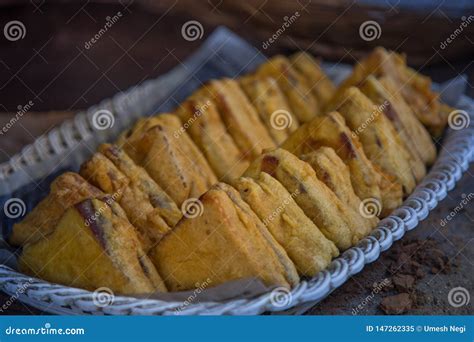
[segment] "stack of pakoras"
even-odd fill
[[[430,88],[429,80],[408,68],[402,56],[379,48],[354,68],[353,74],[338,88],[330,81],[314,58],[305,53],[271,58],[253,73],[234,80],[230,79],[212,80],[204,85],[177,107],[175,113],[163,114],[140,120],[113,144],[103,144],[93,156],[82,165],[79,174],[65,173],[52,182],[50,194],[33,209],[23,221],[14,226],[10,242],[24,248],[19,261],[21,270],[54,282],[90,289],[106,286],[118,293],[139,293],[188,290],[207,284],[216,285],[241,278],[258,277],[268,286],[294,287],[302,277],[311,277],[327,267],[332,259],[370,233],[378,221],[400,205],[424,176],[436,157],[436,150],[428,130],[438,137],[446,123],[446,108]]]

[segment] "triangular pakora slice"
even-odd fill
[[[179,207],[187,198],[197,198],[218,180],[207,161],[188,135],[178,117],[171,114],[161,114],[151,118],[139,121],[134,129],[130,130],[120,141],[125,152],[139,165],[143,167],[158,184],[175,202]]]
[[[290,61],[286,57],[279,55],[269,59],[258,68],[256,74],[263,77],[270,77],[276,80],[283,93],[286,97],[292,113],[297,117],[300,123],[304,123],[309,121],[314,117],[320,113],[319,105],[304,77],[297,72],[293,67]]]
[[[201,206],[199,211],[181,220],[174,229],[155,247],[150,256],[171,292],[193,289],[208,281],[214,286],[233,280],[252,277],[258,277],[268,286],[280,286],[289,287],[297,284],[299,280],[295,267],[282,248],[272,237],[257,217],[240,197],[237,191],[229,186],[222,183],[218,183],[201,196],[197,205]]]
[[[322,70],[318,61],[309,54],[305,52],[299,52],[294,54],[290,57],[290,61],[297,72],[305,78],[308,85],[317,100],[320,107],[323,107],[331,98],[334,94],[336,89],[335,86]]]
[[[249,162],[240,151],[230,134],[228,133],[224,123],[220,117],[215,104],[209,97],[202,96],[197,94],[190,97],[177,108],[176,113],[180,118],[190,136],[201,151],[220,180],[228,181],[241,175],[248,166]]]
[[[77,173],[70,172],[66,172],[55,179],[51,184],[49,194],[28,213],[22,221],[14,225],[9,241],[13,245],[17,246],[22,245],[28,242],[33,242],[42,239],[53,231],[58,221],[66,209],[75,204],[87,198],[104,196],[104,193],[90,184]]]
[[[318,180],[314,171],[309,164],[301,160],[291,153],[282,149],[277,149],[272,151],[268,151],[252,162],[249,168],[245,173],[244,176],[255,178],[259,177],[260,172],[264,172],[269,174],[275,178],[284,186],[304,212],[320,229],[327,238],[334,242],[340,250],[344,250],[356,243],[366,234],[366,229],[358,225],[354,220],[352,211],[343,203],[336,196],[325,184]]]
[[[414,190],[417,180],[422,179],[426,172],[425,168],[421,160],[413,161],[410,155],[400,137],[391,123],[383,113],[383,105],[379,106],[375,106],[358,88],[351,87],[342,93],[340,98],[336,103],[337,109],[344,117],[347,124],[351,129],[359,138],[362,144],[367,157],[375,164],[379,166],[383,171],[396,177],[397,182],[401,184],[405,195],[409,194]]]
[[[331,147],[322,147],[312,152],[300,156],[301,159],[311,165],[319,180],[326,184],[336,195],[341,201],[349,206],[355,214],[356,219],[363,221],[360,225],[366,228],[368,233],[376,226],[379,220],[376,216],[368,217],[362,215],[361,210],[362,201],[360,199],[355,193],[350,180],[350,172],[348,167],[341,159]]]
[[[224,78],[219,80],[212,80],[201,88],[198,93],[206,96],[216,103],[221,119],[225,123],[227,130],[232,137],[239,148],[243,156],[250,160],[261,153],[263,149],[275,147],[275,144],[264,124],[260,119],[258,114],[255,109],[249,101],[236,80]]]
[[[254,75],[246,75],[240,79],[240,84],[242,88],[259,114],[267,129],[277,145],[281,144],[289,136],[287,135],[296,130],[299,125],[298,120],[292,113],[287,101],[278,85],[276,80],[270,77],[261,77]]]
[[[101,287],[107,287],[115,293],[126,294],[152,293],[156,291],[166,291],[163,281],[142,248],[135,233],[134,229],[126,219],[117,214],[113,208],[108,203],[98,199],[87,199],[68,208],[53,228],[53,232],[45,238],[37,242],[25,245],[19,259],[19,267],[22,272],[53,282],[69,286],[82,288],[93,291]]]
[[[245,200],[278,242],[286,251],[296,267],[300,275],[311,277],[327,267],[333,258],[339,254],[337,247],[321,233],[318,227],[305,215],[303,211],[296,203],[291,195],[281,183],[267,173],[262,172],[257,179],[241,177],[232,183],[240,193],[241,197]]]

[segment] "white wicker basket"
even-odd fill
[[[53,313],[62,314],[157,315],[183,314],[188,315],[200,314],[213,315],[251,315],[266,312],[279,312],[292,313],[304,311],[307,306],[319,302],[335,289],[340,286],[351,276],[361,271],[366,264],[373,262],[378,258],[380,253],[390,248],[393,242],[403,237],[406,231],[414,229],[421,220],[425,219],[428,215],[456,184],[474,157],[474,126],[471,124],[460,130],[447,129],[439,156],[429,173],[408,199],[388,217],[382,220],[374,231],[355,247],[349,249],[331,263],[329,267],[310,280],[304,280],[286,296],[284,301],[277,299],[282,294],[274,291],[249,299],[237,298],[223,302],[204,302],[194,303],[184,306],[182,301],[171,302],[160,300],[115,296],[112,303],[105,306],[97,305],[92,292],[50,283],[24,275],[5,265],[0,265],[0,289],[25,303],[42,310]],[[136,118],[152,111],[154,105],[149,99],[157,96],[162,86],[182,77],[177,76],[181,69],[156,80],[150,81],[123,94],[117,95],[114,99],[106,101],[84,113],[78,114],[74,120],[65,123],[46,136],[40,137],[37,141],[7,163],[1,166],[0,175],[3,185],[9,188],[0,189],[4,194],[7,190],[14,190],[22,185],[25,181],[11,175],[34,166],[37,173],[41,172],[46,165],[50,165],[73,149],[77,150],[73,155],[79,164],[88,154],[88,149],[79,149],[90,142],[96,145],[126,127]],[[107,108],[114,113],[117,124],[114,129],[99,137],[95,135],[89,124],[91,116],[99,108]],[[456,106],[469,114],[470,123],[474,123],[474,101],[463,96]],[[224,30],[224,36],[229,36],[228,32]]]

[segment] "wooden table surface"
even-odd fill
[[[1,23],[20,18],[27,30],[24,40],[13,42],[0,39],[0,112],[0,128],[12,119],[13,112],[30,101],[34,103],[32,110],[27,113],[5,134],[0,136],[0,162],[8,159],[37,137],[63,121],[72,117],[77,110],[83,109],[149,78],[157,77],[177,65],[198,47],[202,41],[189,42],[183,39],[180,30],[182,24],[191,19],[177,14],[160,16],[135,5],[125,6],[120,5],[87,3],[87,5],[43,5],[38,9],[33,4],[3,8],[0,12]],[[408,234],[410,238],[421,239],[431,236],[438,240],[446,253],[462,260],[460,266],[447,275],[435,274],[422,279],[417,287],[430,298],[441,298],[436,305],[428,301],[410,312],[414,314],[472,314],[472,304],[458,309],[449,306],[445,299],[446,291],[456,285],[472,289],[473,279],[473,225],[474,211],[471,204],[450,224],[442,230],[439,223],[459,202],[462,194],[474,192],[472,178],[474,171],[472,166],[457,187],[416,230]],[[367,296],[367,285],[385,276],[388,257],[384,254],[379,260],[365,269],[316,307],[309,311],[313,314],[350,314],[353,307]],[[440,64],[421,67],[422,72],[429,75],[436,81],[440,82],[461,74],[467,74],[469,78],[468,95],[474,96],[473,82],[474,78],[473,56],[466,56],[465,60],[444,62]],[[83,45],[90,40],[105,23],[106,17],[115,15],[119,11],[124,14],[121,19],[88,50]],[[44,314],[17,301],[8,308],[7,314]],[[380,314],[378,299],[365,306],[363,314]],[[256,45],[251,32],[259,27],[251,27],[241,32],[245,38]],[[205,26],[203,40],[216,26]],[[1,292],[0,304],[9,299]],[[286,47],[279,52],[285,53],[289,51]]]

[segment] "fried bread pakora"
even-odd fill
[[[404,131],[406,137],[401,137],[409,143],[409,148],[417,152],[417,153],[424,163],[429,166],[433,164],[436,158],[437,153],[436,148],[430,135],[426,129],[416,117],[412,110],[407,104],[401,95],[397,90],[396,84],[388,77],[382,77],[378,80],[384,91],[383,96],[389,98],[391,106],[388,107],[385,112],[388,118],[392,121],[399,132]]]
[[[212,80],[201,88],[198,93],[207,96],[216,103],[221,119],[225,123],[227,130],[234,140],[243,155],[249,160],[257,156],[266,148],[271,148],[276,146],[264,124],[260,119],[258,114],[240,87],[237,81],[230,79],[222,79],[220,80]]]
[[[138,165],[142,166],[157,183],[162,188],[166,191],[179,207],[187,198],[197,198],[213,184],[217,182],[217,178],[204,157],[188,135],[181,130],[182,125],[177,115],[167,114],[161,114],[152,118],[139,122],[139,127],[134,129],[123,144],[123,149]]]
[[[228,189],[222,189],[219,183],[201,196],[200,201],[202,205],[201,215],[185,216],[177,225],[152,251],[150,256],[171,291],[179,291],[193,289],[204,283],[209,283],[213,286],[221,284],[227,281],[258,276],[267,286],[283,286],[288,288],[298,282],[298,275],[286,253],[279,256],[262,231],[266,229],[263,225],[249,208],[235,203],[238,193],[234,190],[235,194],[229,196]],[[283,265],[282,258],[287,258],[287,262]],[[283,249],[277,253],[284,253]]]
[[[263,77],[271,77],[276,80],[283,93],[286,97],[292,113],[297,117],[300,123],[304,123],[309,121],[314,117],[319,114],[319,106],[310,88],[306,82],[306,79],[295,70],[288,59],[282,55],[278,55],[269,59],[257,69],[256,75]]]
[[[176,113],[184,124],[186,130],[204,155],[219,179],[223,181],[229,181],[240,176],[248,166],[249,162],[240,151],[233,139],[227,131],[225,126],[220,117],[215,104],[208,98],[203,96],[195,95],[189,98],[178,107]]]
[[[22,272],[50,281],[73,287],[79,287],[93,291],[104,286],[116,293],[127,294],[151,293],[157,291],[166,292],[166,288],[155,268],[141,247],[133,228],[127,220],[118,215],[107,203],[97,199],[87,199],[68,208],[55,225],[51,234],[39,241],[26,244],[19,259],[19,267]]]
[[[349,168],[341,159],[331,147],[322,147],[312,152],[300,156],[301,159],[309,164],[314,170],[318,178],[330,188],[342,202],[346,204],[353,210],[355,219],[361,221],[359,225],[366,228],[365,233],[369,233],[377,224],[379,220],[376,216],[372,217],[366,217],[360,213],[362,202],[355,193],[351,183]]]
[[[28,213],[22,221],[14,225],[9,241],[13,245],[18,246],[23,245],[28,242],[33,242],[41,239],[52,232],[59,219],[66,209],[75,204],[87,198],[104,196],[104,193],[84,180],[79,174],[71,172],[66,172],[55,179],[51,184],[49,194]]]
[[[327,238],[334,242],[340,250],[344,250],[356,243],[364,236],[366,230],[354,223],[352,211],[343,203],[338,198],[325,184],[318,180],[314,171],[309,164],[299,159],[291,153],[282,149],[277,149],[272,151],[268,151],[263,154],[252,163],[249,168],[244,174],[244,176],[255,178],[259,177],[260,172],[266,172],[275,178],[284,186],[304,212],[320,229]]]
[[[398,182],[401,184],[405,195],[411,194],[416,185],[416,180],[423,178],[425,171],[422,161],[415,165],[411,163],[410,155],[393,126],[384,114],[382,109],[374,105],[358,88],[351,87],[342,93],[340,99],[336,101],[337,109],[344,117],[347,124],[359,138],[362,144],[367,157],[375,164],[379,166],[383,171],[396,177]],[[421,171],[418,166],[422,167]]]
[[[182,213],[170,196],[157,184],[143,168],[134,163],[132,159],[126,154],[124,150],[115,145],[109,144],[102,144],[98,147],[98,151],[108,158],[129,180],[132,186],[140,191],[148,197],[150,203],[153,208],[153,212],[150,212],[149,218],[152,222],[155,216],[159,216],[166,222],[169,227],[173,227],[179,220],[182,216]]]
[[[379,188],[380,176],[365,154],[357,137],[350,130],[346,125],[342,116],[335,111],[324,116],[317,117],[310,122],[302,126],[295,132],[282,144],[282,148],[287,150],[298,156],[317,150],[320,147],[325,146],[333,148],[339,156],[349,168],[352,185],[357,196],[362,200],[366,198],[372,198],[381,202],[382,195]]]
[[[234,181],[233,184],[239,192],[241,196],[250,206],[278,242],[284,248],[295,265],[300,275],[311,277],[327,267],[333,258],[339,254],[337,247],[321,233],[319,229],[304,213],[294,200],[290,194],[277,180],[266,173],[262,172],[257,179],[242,177]]]
[[[359,88],[363,94],[369,98],[392,124],[399,136],[410,156],[410,163],[412,166],[417,183],[426,175],[426,170],[425,161],[417,148],[416,142],[417,138],[413,136],[414,132],[424,134],[429,140],[427,141],[429,145],[423,147],[428,149],[426,155],[433,153],[436,155],[436,150],[429,134],[423,126],[414,115],[410,113],[410,108],[405,104],[400,102],[404,100],[400,97],[398,101],[386,91],[382,84],[372,76],[369,76]],[[421,148],[422,146],[417,147]]]
[[[80,174],[91,183],[109,195],[122,206],[129,220],[137,229],[138,236],[145,251],[148,252],[171,228],[164,219],[160,215],[160,210],[155,210],[150,200],[148,193],[144,191],[137,183],[132,181],[126,176],[107,158],[102,153],[97,152],[87,161],[81,167]]]
[[[297,129],[298,125],[298,120],[291,112],[291,110],[284,96],[277,83],[273,78],[267,77],[261,77],[254,75],[248,75],[241,78],[239,83],[244,91],[259,114],[261,119],[264,123],[270,134],[277,145],[281,144],[287,138],[289,134]]]
[[[378,46],[372,53],[355,65],[352,73],[340,86],[336,91],[337,97],[346,89],[351,86],[359,86],[369,75],[373,75],[378,78],[383,76],[388,77],[396,84],[397,90],[411,108],[417,117],[433,136],[437,137],[441,135],[447,123],[447,115],[441,110],[441,106],[439,100],[439,94],[431,90],[431,79],[416,72],[407,66],[405,56],[396,53],[392,51],[388,51]]]
[[[332,82],[326,75],[321,68],[317,60],[316,60],[309,54],[305,52],[299,52],[292,55],[290,58],[291,63],[295,70],[305,78],[308,85],[318,102],[320,108],[323,108],[325,104],[329,101],[334,94],[336,89],[335,85]]]

